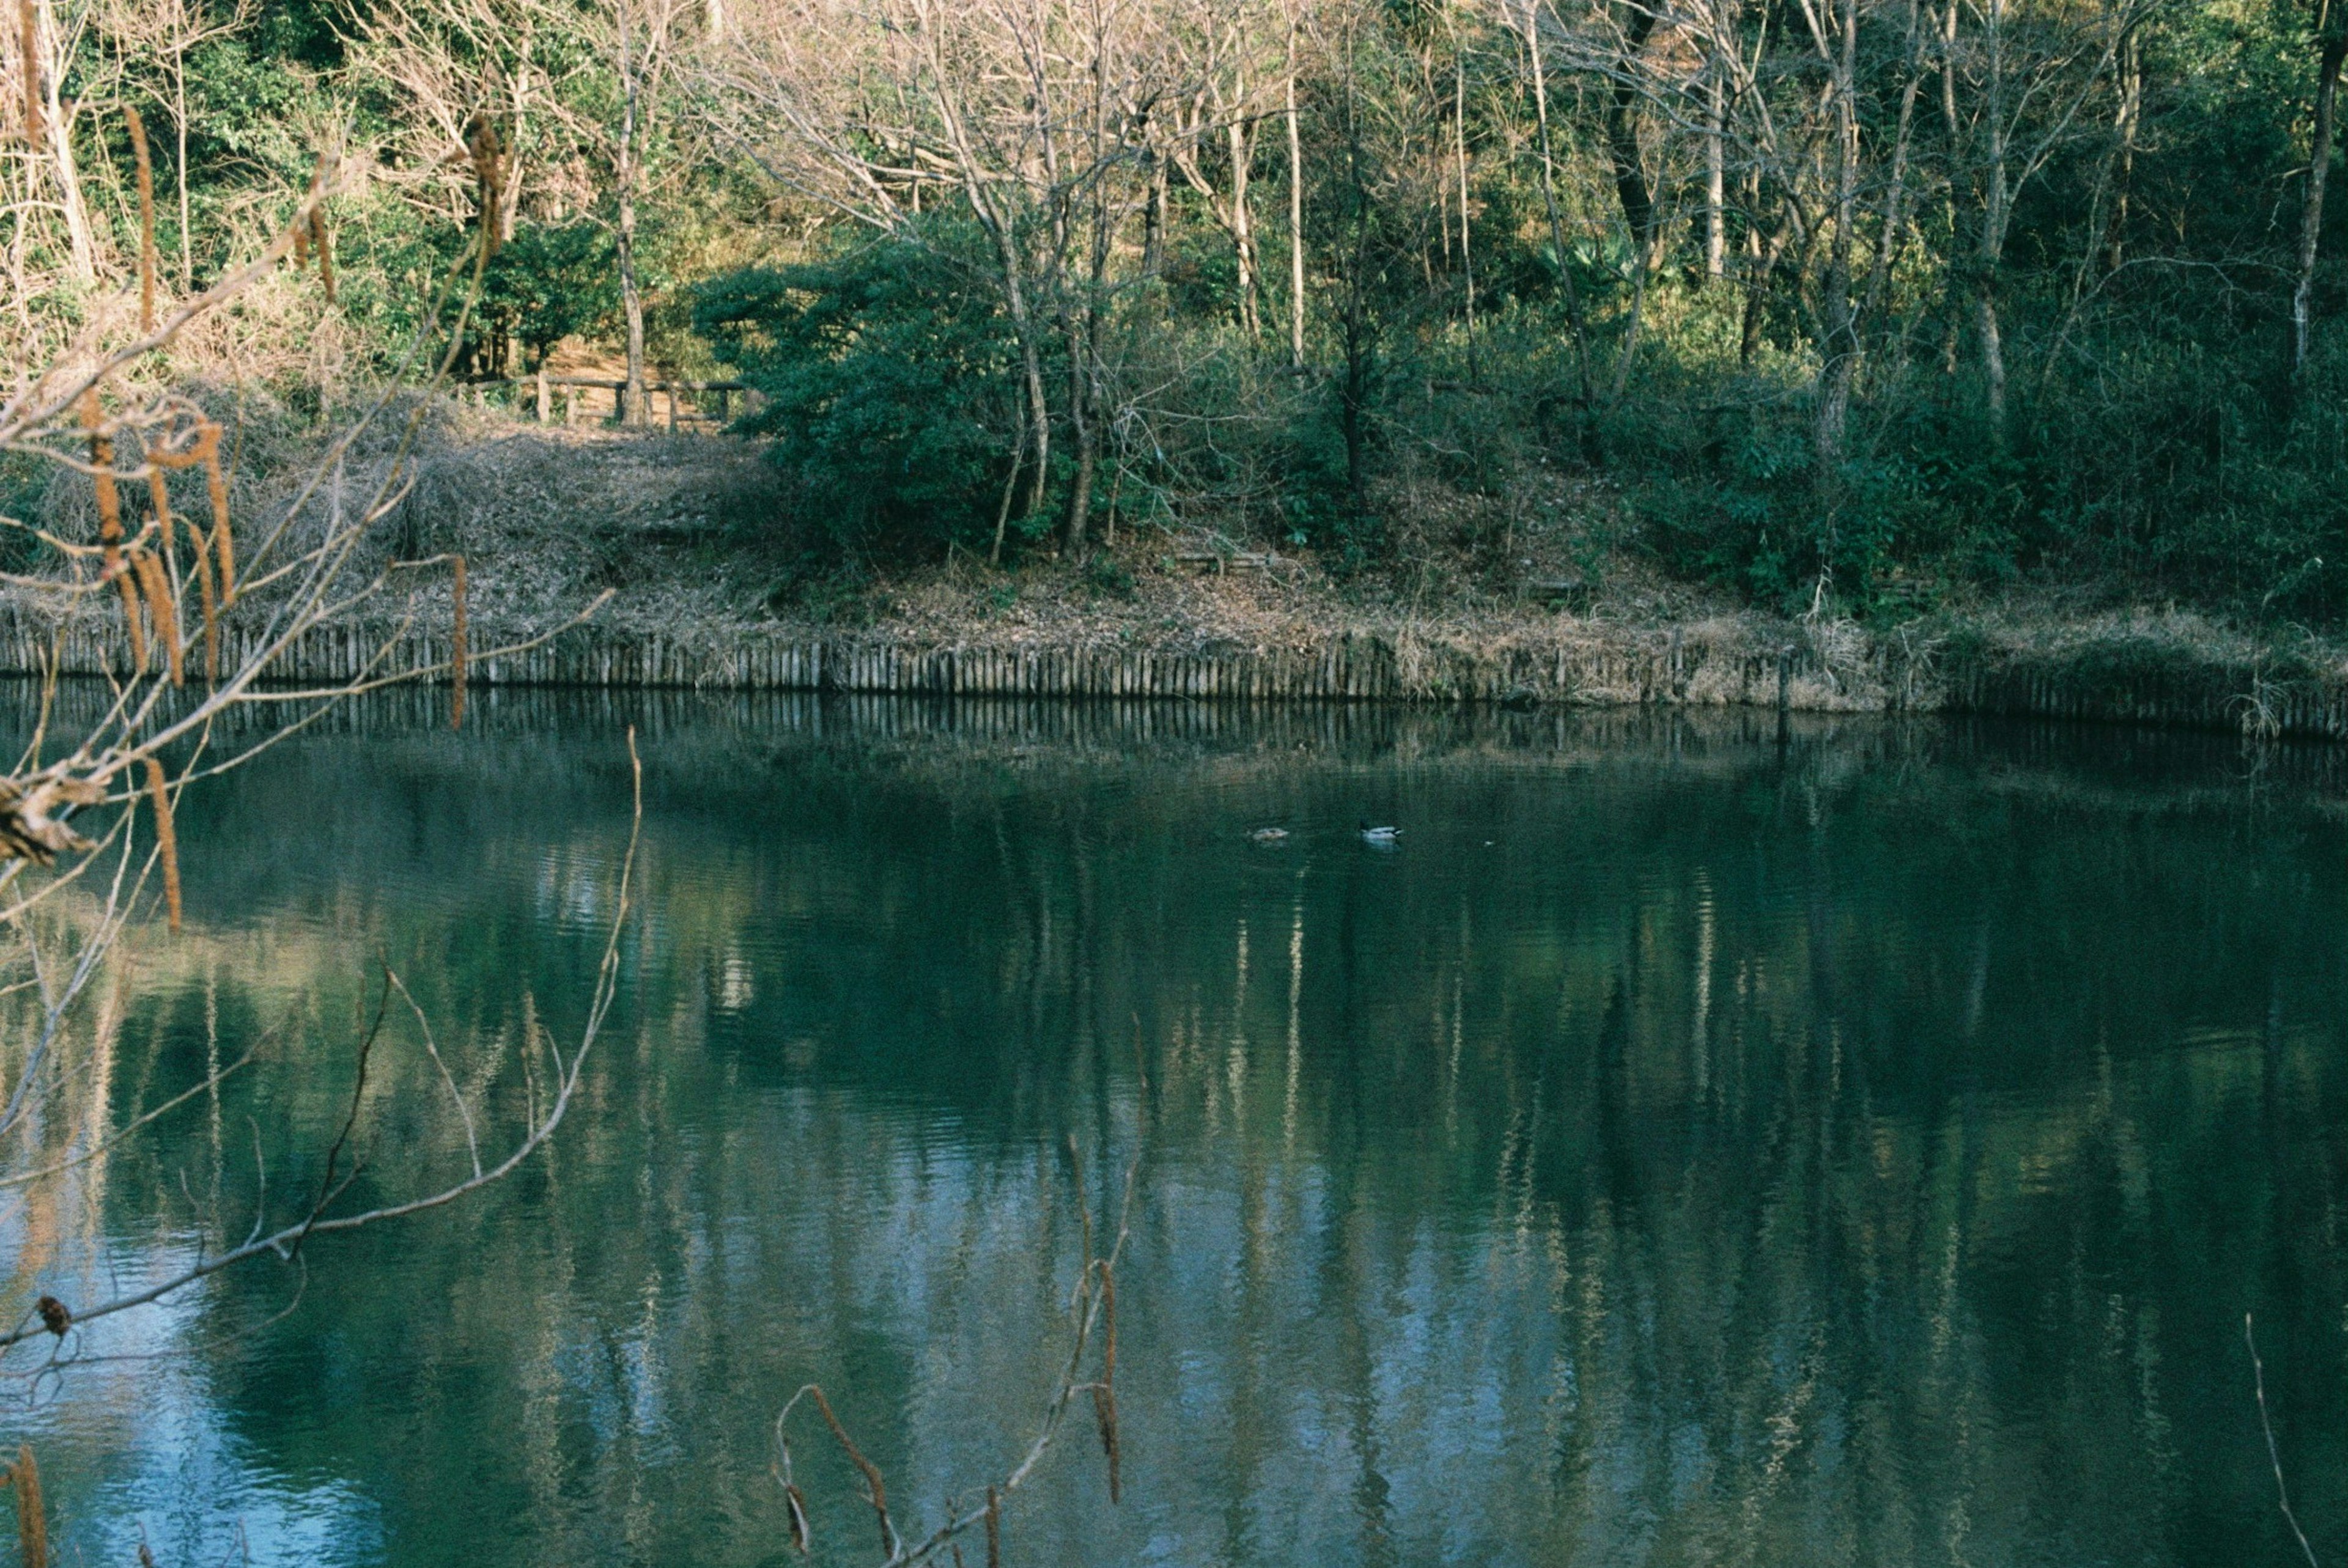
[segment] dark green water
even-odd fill
[[[275,1213],[299,1203],[350,1100],[353,1048],[385,956],[408,981],[483,1113],[519,1107],[518,1041],[541,1022],[567,1051],[579,1029],[629,821],[621,725],[636,721],[648,770],[639,912],[624,930],[619,1005],[551,1159],[467,1208],[315,1246],[305,1292],[271,1263],[89,1336],[91,1361],[10,1408],[0,1440],[37,1445],[68,1562],[129,1563],[143,1533],[161,1563],[768,1563],[787,1549],[768,1429],[795,1387],[819,1378],[877,1463],[908,1527],[1009,1469],[1054,1378],[1081,1244],[1071,1138],[1106,1225],[1114,1171],[1138,1163],[1119,1303],[1125,1500],[1112,1508],[1087,1417],[1005,1515],[1009,1563],[2290,1563],[2252,1392],[2242,1313],[2256,1311],[2282,1459],[2318,1555],[2348,1561],[2348,1286],[2339,1215],[2348,1161],[2348,785],[2328,752],[2250,764],[2225,740],[2048,729],[1726,720],[976,707],[497,695],[459,736],[392,706],[284,745],[185,807],[190,931],[144,934],[108,1071],[120,1118],[280,1023],[261,1063],[8,1225],[14,1290],[88,1301],[193,1251],[208,1204],[241,1235],[264,1160]],[[464,1144],[411,1027],[394,1016],[370,1089],[360,1199],[455,1171]],[[796,1443],[822,1562],[870,1561],[874,1522],[812,1425]],[[1395,851],[1358,841],[1362,815],[1405,825]]]

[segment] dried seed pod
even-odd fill
[[[71,1314],[64,1304],[52,1296],[43,1295],[36,1301],[36,1310],[46,1329],[57,1337],[62,1338],[71,1326]]]
[[[21,1445],[17,1459],[10,1472],[15,1488],[20,1539],[21,1558],[24,1568],[47,1568],[49,1557],[39,1471],[31,1449]]]
[[[1001,1562],[1000,1544],[1000,1512],[998,1493],[995,1487],[990,1485],[987,1491],[984,1526],[988,1568],[1000,1568]]]
[[[140,549],[132,552],[134,569],[151,620],[155,640],[165,647],[171,681],[175,686],[184,684],[183,657],[173,596],[160,560],[154,553]]]
[[[18,12],[20,60],[24,91],[23,136],[27,145],[38,146],[44,136],[37,14],[35,0],[19,0]]]
[[[203,535],[191,519],[187,525],[200,590],[205,649],[205,675],[208,683],[217,684],[219,677],[219,647],[214,581],[211,561]]]
[[[212,543],[218,556],[221,609],[232,607],[236,598],[235,560],[225,476],[219,456],[221,428],[217,423],[207,421],[199,436],[200,459],[206,468],[208,490],[213,518]]]
[[[293,226],[292,260],[297,269],[305,268],[309,262],[310,231],[308,224],[298,219]]]
[[[1106,1383],[1094,1385],[1092,1391],[1099,1436],[1107,1460],[1109,1499],[1113,1506],[1119,1501],[1121,1490],[1119,1428],[1113,1390]]]
[[[135,669],[143,675],[148,665],[144,636],[139,621],[139,592],[127,575],[121,545],[124,537],[118,485],[113,470],[114,445],[105,427],[97,388],[93,385],[82,396],[80,408],[83,425],[88,435],[96,504],[99,518],[99,538],[103,546],[102,578],[114,579],[123,604]]]
[[[316,262],[325,301],[330,305],[335,302],[335,277],[323,209],[313,208],[309,220],[310,242]]]
[[[168,559],[172,553],[174,525],[163,463],[150,456],[149,479],[149,504],[158,524],[162,549]]]
[[[165,772],[160,761],[151,755],[143,759],[149,793],[156,818],[158,840],[162,863],[169,929],[176,933],[181,927],[182,905],[181,886],[174,823]]]
[[[88,432],[101,541],[111,547],[118,545],[123,537],[118,486],[112,468],[114,443],[106,430],[98,390],[94,384],[81,395],[79,409],[84,429]],[[119,548],[108,548],[105,558],[105,571],[109,577],[120,569]]]

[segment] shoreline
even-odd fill
[[[1746,615],[1647,625],[1560,614],[1496,626],[1432,621],[1246,641],[1191,624],[1158,628],[1159,636],[1058,636],[979,623],[950,634],[932,625],[842,630],[791,624],[662,632],[592,621],[526,653],[470,657],[468,682],[481,685],[802,692],[943,696],[1590,708],[1741,708],[1817,713],[1959,713],[2148,724],[2266,737],[2348,738],[2348,660],[2177,625],[2176,616],[1916,623],[1883,637],[1848,622],[1808,625]],[[124,669],[128,656],[117,625],[94,617],[58,626],[15,608],[0,607],[0,675],[40,676],[55,645],[62,674],[100,676]],[[274,684],[338,683],[360,677],[395,629],[351,622],[314,630],[288,651]],[[447,628],[410,628],[378,668],[410,669],[445,664],[451,650]],[[528,639],[541,627],[473,620],[475,650]],[[232,617],[222,626],[222,661],[230,664],[259,634]]]

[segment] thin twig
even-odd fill
[[[2275,1433],[2271,1420],[2264,1387],[2262,1363],[2255,1341],[2251,1314],[2246,1311],[2244,1317],[2244,1336],[2253,1366],[2256,1401],[2278,1491],[2279,1507],[2310,1568],[2321,1568],[2291,1507]]]

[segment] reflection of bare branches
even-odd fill
[[[1096,1255],[1091,1215],[1081,1164],[1071,1140],[1082,1236],[1082,1263],[1070,1304],[1069,1354],[1036,1431],[1018,1463],[1003,1481],[986,1486],[983,1508],[965,1513],[958,1499],[948,1499],[946,1522],[914,1542],[903,1541],[890,1512],[883,1475],[855,1443],[819,1384],[803,1385],[783,1407],[774,1425],[778,1456],[772,1471],[782,1489],[793,1545],[804,1554],[808,1549],[811,1527],[803,1493],[795,1482],[787,1424],[802,1399],[811,1399],[843,1453],[862,1476],[866,1500],[878,1517],[885,1568],[921,1562],[951,1546],[959,1562],[958,1537],[975,1526],[983,1529],[989,1565],[999,1563],[1001,1502],[1029,1482],[1062,1430],[1069,1406],[1079,1393],[1092,1397],[1107,1463],[1111,1503],[1118,1501],[1120,1450],[1114,1392],[1117,1350],[1115,1268],[1129,1238],[1129,1215],[1138,1166],[1128,1166],[1115,1240],[1106,1255]],[[1086,1380],[1082,1374],[1097,1327],[1102,1338],[1100,1376]]]
[[[543,1044],[553,1062],[552,1093],[542,1108],[534,1107],[521,1133],[498,1162],[484,1168],[476,1163],[469,1174],[438,1189],[349,1214],[332,1214],[334,1202],[348,1189],[356,1171],[335,1182],[338,1155],[356,1129],[363,1108],[366,1066],[394,983],[387,979],[375,1022],[361,1045],[359,1077],[349,1112],[328,1156],[317,1195],[300,1218],[268,1230],[257,1208],[253,1229],[242,1245],[201,1260],[162,1281],[74,1312],[77,1326],[155,1302],[197,1281],[267,1254],[295,1263],[305,1242],[315,1236],[352,1231],[446,1206],[501,1180],[526,1162],[552,1136],[578,1095],[584,1067],[602,1030],[616,993],[619,970],[619,939],[631,907],[633,877],[642,824],[642,769],[632,726],[627,735],[633,792],[631,835],[620,869],[615,907],[580,1040],[567,1060],[550,1036]],[[0,1334],[0,1351],[6,1351],[39,1331],[28,1323]]]

